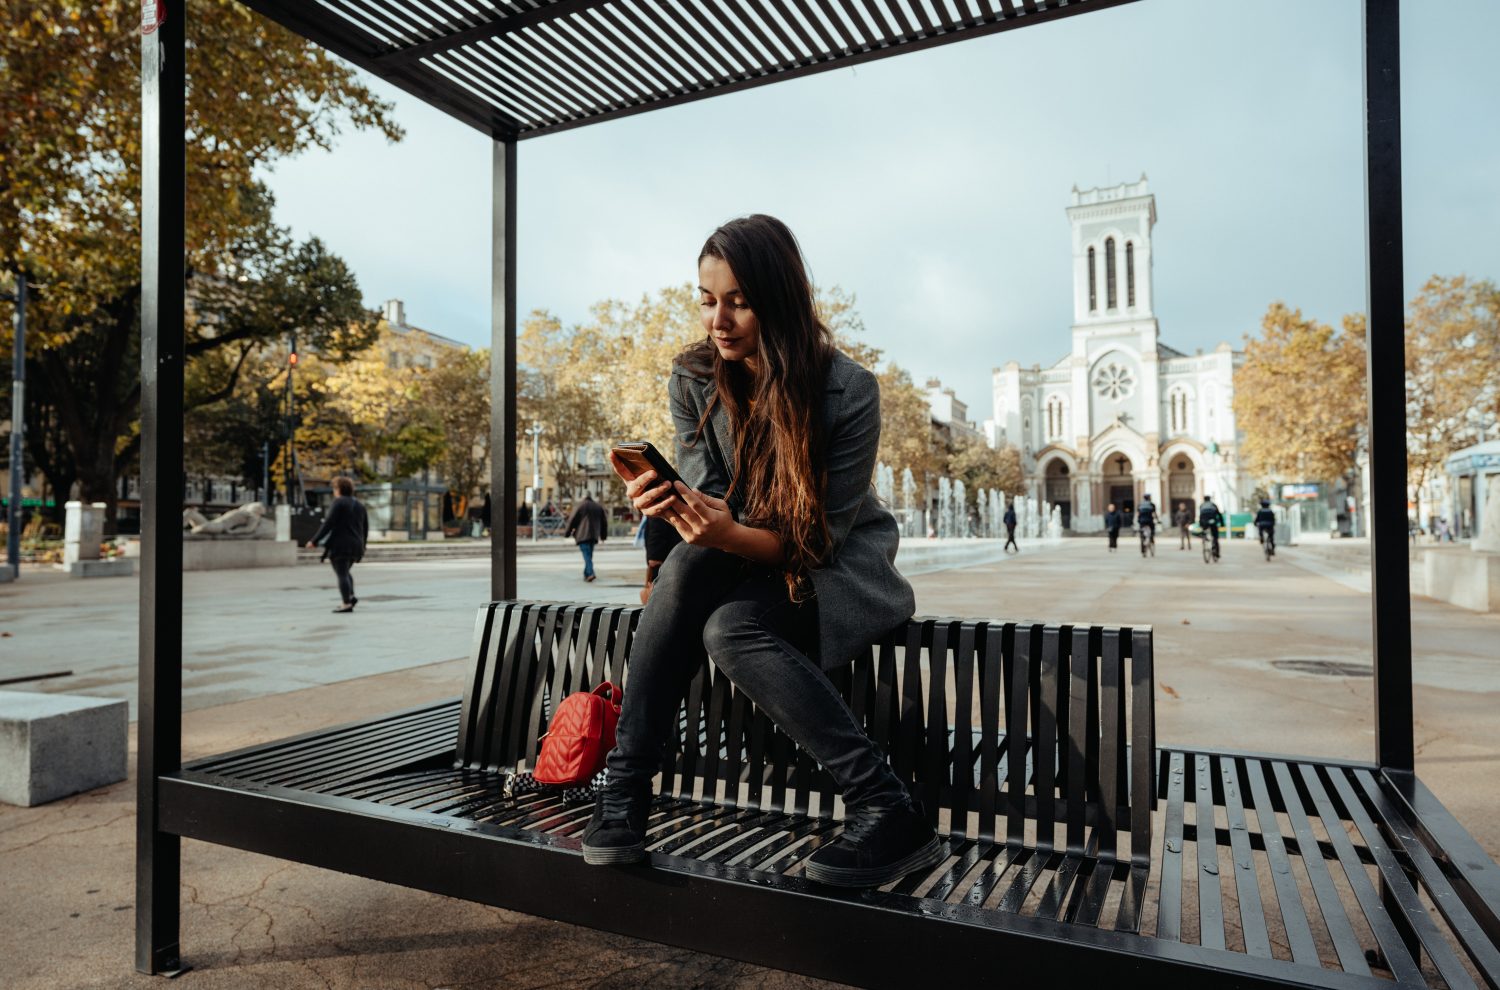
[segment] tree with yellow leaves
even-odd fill
[[[1363,316],[1345,316],[1341,331],[1303,316],[1301,312],[1279,301],[1271,305],[1263,319],[1260,339],[1246,338],[1244,363],[1235,373],[1234,410],[1239,429],[1246,434],[1241,450],[1251,470],[1263,478],[1329,481],[1351,476],[1367,423],[1365,328]]]
[[[1494,427],[1500,414],[1500,292],[1493,281],[1433,275],[1409,304],[1406,325],[1406,420],[1408,439],[1408,469],[1412,488],[1419,493],[1426,481],[1442,469],[1450,453],[1483,440]]]

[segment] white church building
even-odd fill
[[[1248,501],[1252,481],[1237,461],[1238,437],[1232,406],[1234,370],[1243,357],[1224,342],[1211,353],[1184,354],[1161,342],[1153,307],[1152,232],[1156,219],[1155,201],[1144,174],[1138,182],[1080,192],[1075,186],[1067,212],[1072,234],[1074,301],[1070,352],[1052,366],[1023,369],[1015,361],[993,371],[993,419],[986,424],[991,444],[1008,441],[1020,449],[1030,495],[1058,505],[1064,527],[1079,530],[1099,529],[1108,502],[1132,511],[1146,492],[1162,507],[1185,502],[1194,513],[1205,495],[1211,495],[1225,513],[1241,509]]]

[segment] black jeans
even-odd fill
[[[336,575],[342,601],[347,604],[354,600],[354,584],[351,571],[354,562],[353,558],[344,556],[334,556],[329,558],[332,567]]]
[[[677,710],[688,684],[709,654],[718,668],[792,739],[830,772],[848,805],[896,806],[910,802],[909,793],[823,671],[805,653],[817,640],[817,614],[814,602],[790,603],[781,573],[726,552],[685,543],[675,546],[662,565],[633,640],[616,745],[606,760],[612,780],[646,785],[657,772],[677,723]]]

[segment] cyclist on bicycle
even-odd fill
[[[1141,535],[1141,556],[1146,556],[1148,543],[1154,543],[1154,537],[1159,515],[1157,508],[1154,504],[1150,494],[1146,493],[1137,511],[1137,526]]]
[[[1199,511],[1199,524],[1203,534],[1202,539],[1211,540],[1213,558],[1218,559],[1220,555],[1219,536],[1219,527],[1223,524],[1224,518],[1222,513],[1212,500],[1211,496],[1206,495]]]
[[[1261,499],[1260,507],[1254,519],[1254,524],[1258,530],[1261,542],[1268,546],[1268,554],[1274,556],[1275,551],[1274,534],[1276,520],[1268,499]]]

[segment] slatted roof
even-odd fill
[[[241,0],[250,7],[397,86],[494,137],[527,138],[785,79],[1126,3],[1133,0]]]

